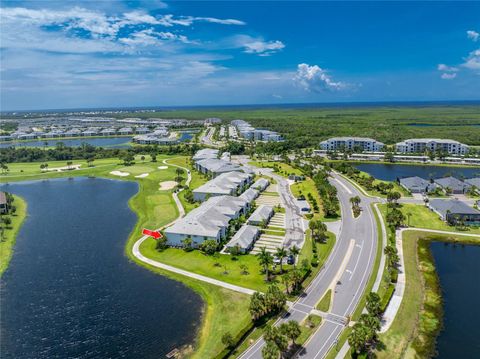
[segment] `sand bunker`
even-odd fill
[[[167,169],[168,169],[168,166],[159,166],[158,169],[162,170]]]
[[[163,181],[165,182],[160,182],[160,190],[169,190],[175,188],[177,186],[177,182],[173,181]]]
[[[77,165],[63,166],[65,167],[48,168],[41,170],[43,171],[52,172],[60,172],[74,170],[79,170],[81,166],[81,164],[75,164]]]
[[[124,177],[129,175],[131,173],[125,172],[117,171],[113,171],[109,173],[116,176]]]
[[[148,173],[145,173],[135,176],[135,178],[144,178],[148,176],[150,174]]]

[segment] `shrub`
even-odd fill
[[[385,312],[386,309],[393,295],[395,289],[395,285],[394,284],[390,284],[387,289],[382,299],[380,307],[382,313]]]

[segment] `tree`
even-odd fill
[[[264,299],[265,307],[268,313],[277,312],[282,309],[285,305],[287,300],[285,293],[279,289],[277,285],[270,285],[267,290],[265,294]]]
[[[217,251],[218,245],[216,241],[212,239],[208,239],[210,240],[205,240],[200,246],[200,248],[204,253],[208,255],[212,255]]]
[[[255,292],[251,297],[250,301],[249,310],[253,320],[255,321],[259,319],[265,315],[266,313],[265,303],[264,299],[264,295],[258,292]]]
[[[309,229],[311,230],[312,238],[316,241],[322,241],[326,239],[326,235],[327,227],[324,223],[319,220],[311,220],[309,223]]]
[[[256,255],[258,259],[260,264],[263,268],[263,270],[266,275],[267,280],[269,280],[269,267],[273,262],[273,258],[271,254],[271,253],[266,250],[266,247],[261,247],[260,252]]]
[[[353,206],[358,207],[361,201],[361,198],[359,196],[355,196],[350,198],[350,202]]]
[[[366,302],[366,308],[369,314],[376,316],[378,316],[379,315],[381,311],[380,306],[381,305],[380,300],[381,302],[379,295],[375,292],[371,292],[367,295]]]
[[[143,162],[145,161],[145,157],[143,154],[140,159],[141,159],[142,163]]]
[[[283,260],[287,255],[288,253],[286,249],[282,246],[283,247],[278,247],[275,254],[275,257],[280,260],[280,270],[282,274],[283,272]]]
[[[151,158],[151,162],[157,162],[157,155],[154,153],[153,152],[150,156]]]
[[[157,239],[156,244],[156,248],[158,251],[162,251],[166,249],[167,247],[167,239],[164,235],[163,237]]]
[[[228,332],[224,334],[221,339],[223,344],[228,348],[231,348],[235,346],[235,341],[231,333],[229,332]]]
[[[294,345],[297,338],[300,336],[301,332],[300,326],[298,322],[294,320],[291,320],[287,322],[280,325],[280,332],[282,332],[285,336],[291,340]]]
[[[396,266],[399,260],[399,256],[398,256],[396,247],[392,245],[387,245],[384,250],[384,252],[387,257],[387,263],[388,267],[392,268]]]
[[[292,290],[295,292],[299,291],[301,287],[302,279],[303,281],[303,276],[302,272],[298,269],[295,269],[290,272],[290,278],[292,285]]]
[[[182,176],[185,172],[182,168],[178,168],[178,166],[175,171],[176,173],[176,182],[180,183],[182,180]]]
[[[278,359],[280,355],[280,351],[277,346],[274,342],[267,341],[265,346],[262,349],[262,358],[265,359]]]
[[[5,225],[7,228],[11,225],[12,221],[10,217],[6,216],[2,216],[2,220]]]
[[[245,275],[249,274],[248,267],[247,265],[243,264],[242,264],[239,266],[241,270],[241,274]]]
[[[182,241],[183,247],[186,252],[190,251],[194,248],[192,248],[193,240],[192,241],[191,237],[188,237],[183,240]]]
[[[397,201],[401,198],[401,194],[399,192],[395,191],[391,192],[388,192],[387,195],[387,201],[390,203],[397,204]]]
[[[71,166],[73,163],[72,161],[67,161],[67,169],[70,170]]]
[[[378,317],[367,314],[365,313],[360,315],[359,321],[369,328],[376,332],[380,331],[381,325],[380,320]]]
[[[364,324],[360,323],[356,323],[352,328],[352,330],[349,335],[348,338],[348,342],[350,346],[354,349],[355,353],[359,354],[365,351],[367,343],[368,337],[368,335],[367,330]]]

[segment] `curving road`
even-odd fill
[[[367,197],[348,181],[333,172],[331,182],[337,188],[342,214],[342,224],[336,243],[330,256],[318,275],[306,289],[304,294],[290,307],[288,313],[279,322],[292,319],[301,321],[311,313],[320,314],[323,318],[322,324],[306,344],[304,349],[297,355],[302,358],[323,358],[337,341],[338,337],[345,327],[349,317],[354,312],[365,289],[373,269],[376,254],[378,234],[373,212],[370,204],[374,202],[375,198]],[[333,289],[332,305],[330,313],[323,313],[313,310],[316,304],[330,288]],[[261,351],[264,343],[262,338],[241,355],[241,359],[262,358]],[[361,198],[362,213],[358,218],[354,218],[351,209],[350,198],[357,195]]]

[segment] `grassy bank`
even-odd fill
[[[429,248],[431,241],[454,242],[479,245],[480,241],[461,236],[445,236],[434,233],[416,232],[412,230],[403,233],[402,242],[403,247],[406,282],[404,296],[398,312],[389,330],[380,336],[384,348],[375,352],[378,358],[431,357],[435,350],[435,339],[441,329],[442,311],[442,305],[440,288],[434,265],[434,261]]]
[[[2,224],[2,237],[0,240],[0,278],[3,274],[8,266],[13,253],[14,247],[18,233],[26,217],[27,213],[27,204],[21,197],[14,195],[14,200],[13,204],[16,208],[16,211],[14,215],[7,215],[11,218],[11,223],[6,229],[4,224]]]
[[[138,264],[157,273],[184,283],[200,295],[204,301],[205,305],[201,324],[193,352],[188,355],[194,358],[208,358],[213,357],[225,348],[220,339],[224,333],[229,332],[234,336],[247,326],[251,319],[248,311],[249,299],[247,295],[241,294],[155,268],[144,264],[132,256],[132,246],[139,237],[142,228],[158,228],[172,221],[179,215],[172,197],[172,190],[159,190],[159,182],[170,181],[175,178],[175,167],[169,165],[167,169],[158,169],[164,165],[162,161],[166,159],[181,163],[187,161],[187,157],[181,157],[157,156],[157,162],[151,162],[148,155],[143,162],[138,155],[133,166],[124,166],[117,158],[96,160],[93,167],[88,167],[85,161],[73,161],[72,165],[81,164],[82,169],[59,172],[40,172],[39,163],[18,163],[9,165],[10,174],[0,176],[0,182],[32,180],[64,177],[87,176],[94,176],[120,180],[135,181],[139,183],[139,192],[129,200],[129,205],[138,217],[137,222],[129,237],[125,247],[125,252],[127,256]],[[52,161],[48,163],[50,168],[67,166],[65,161]],[[120,177],[109,174],[113,170],[130,173],[127,177]],[[145,173],[150,173],[146,178],[135,178],[134,176]]]

